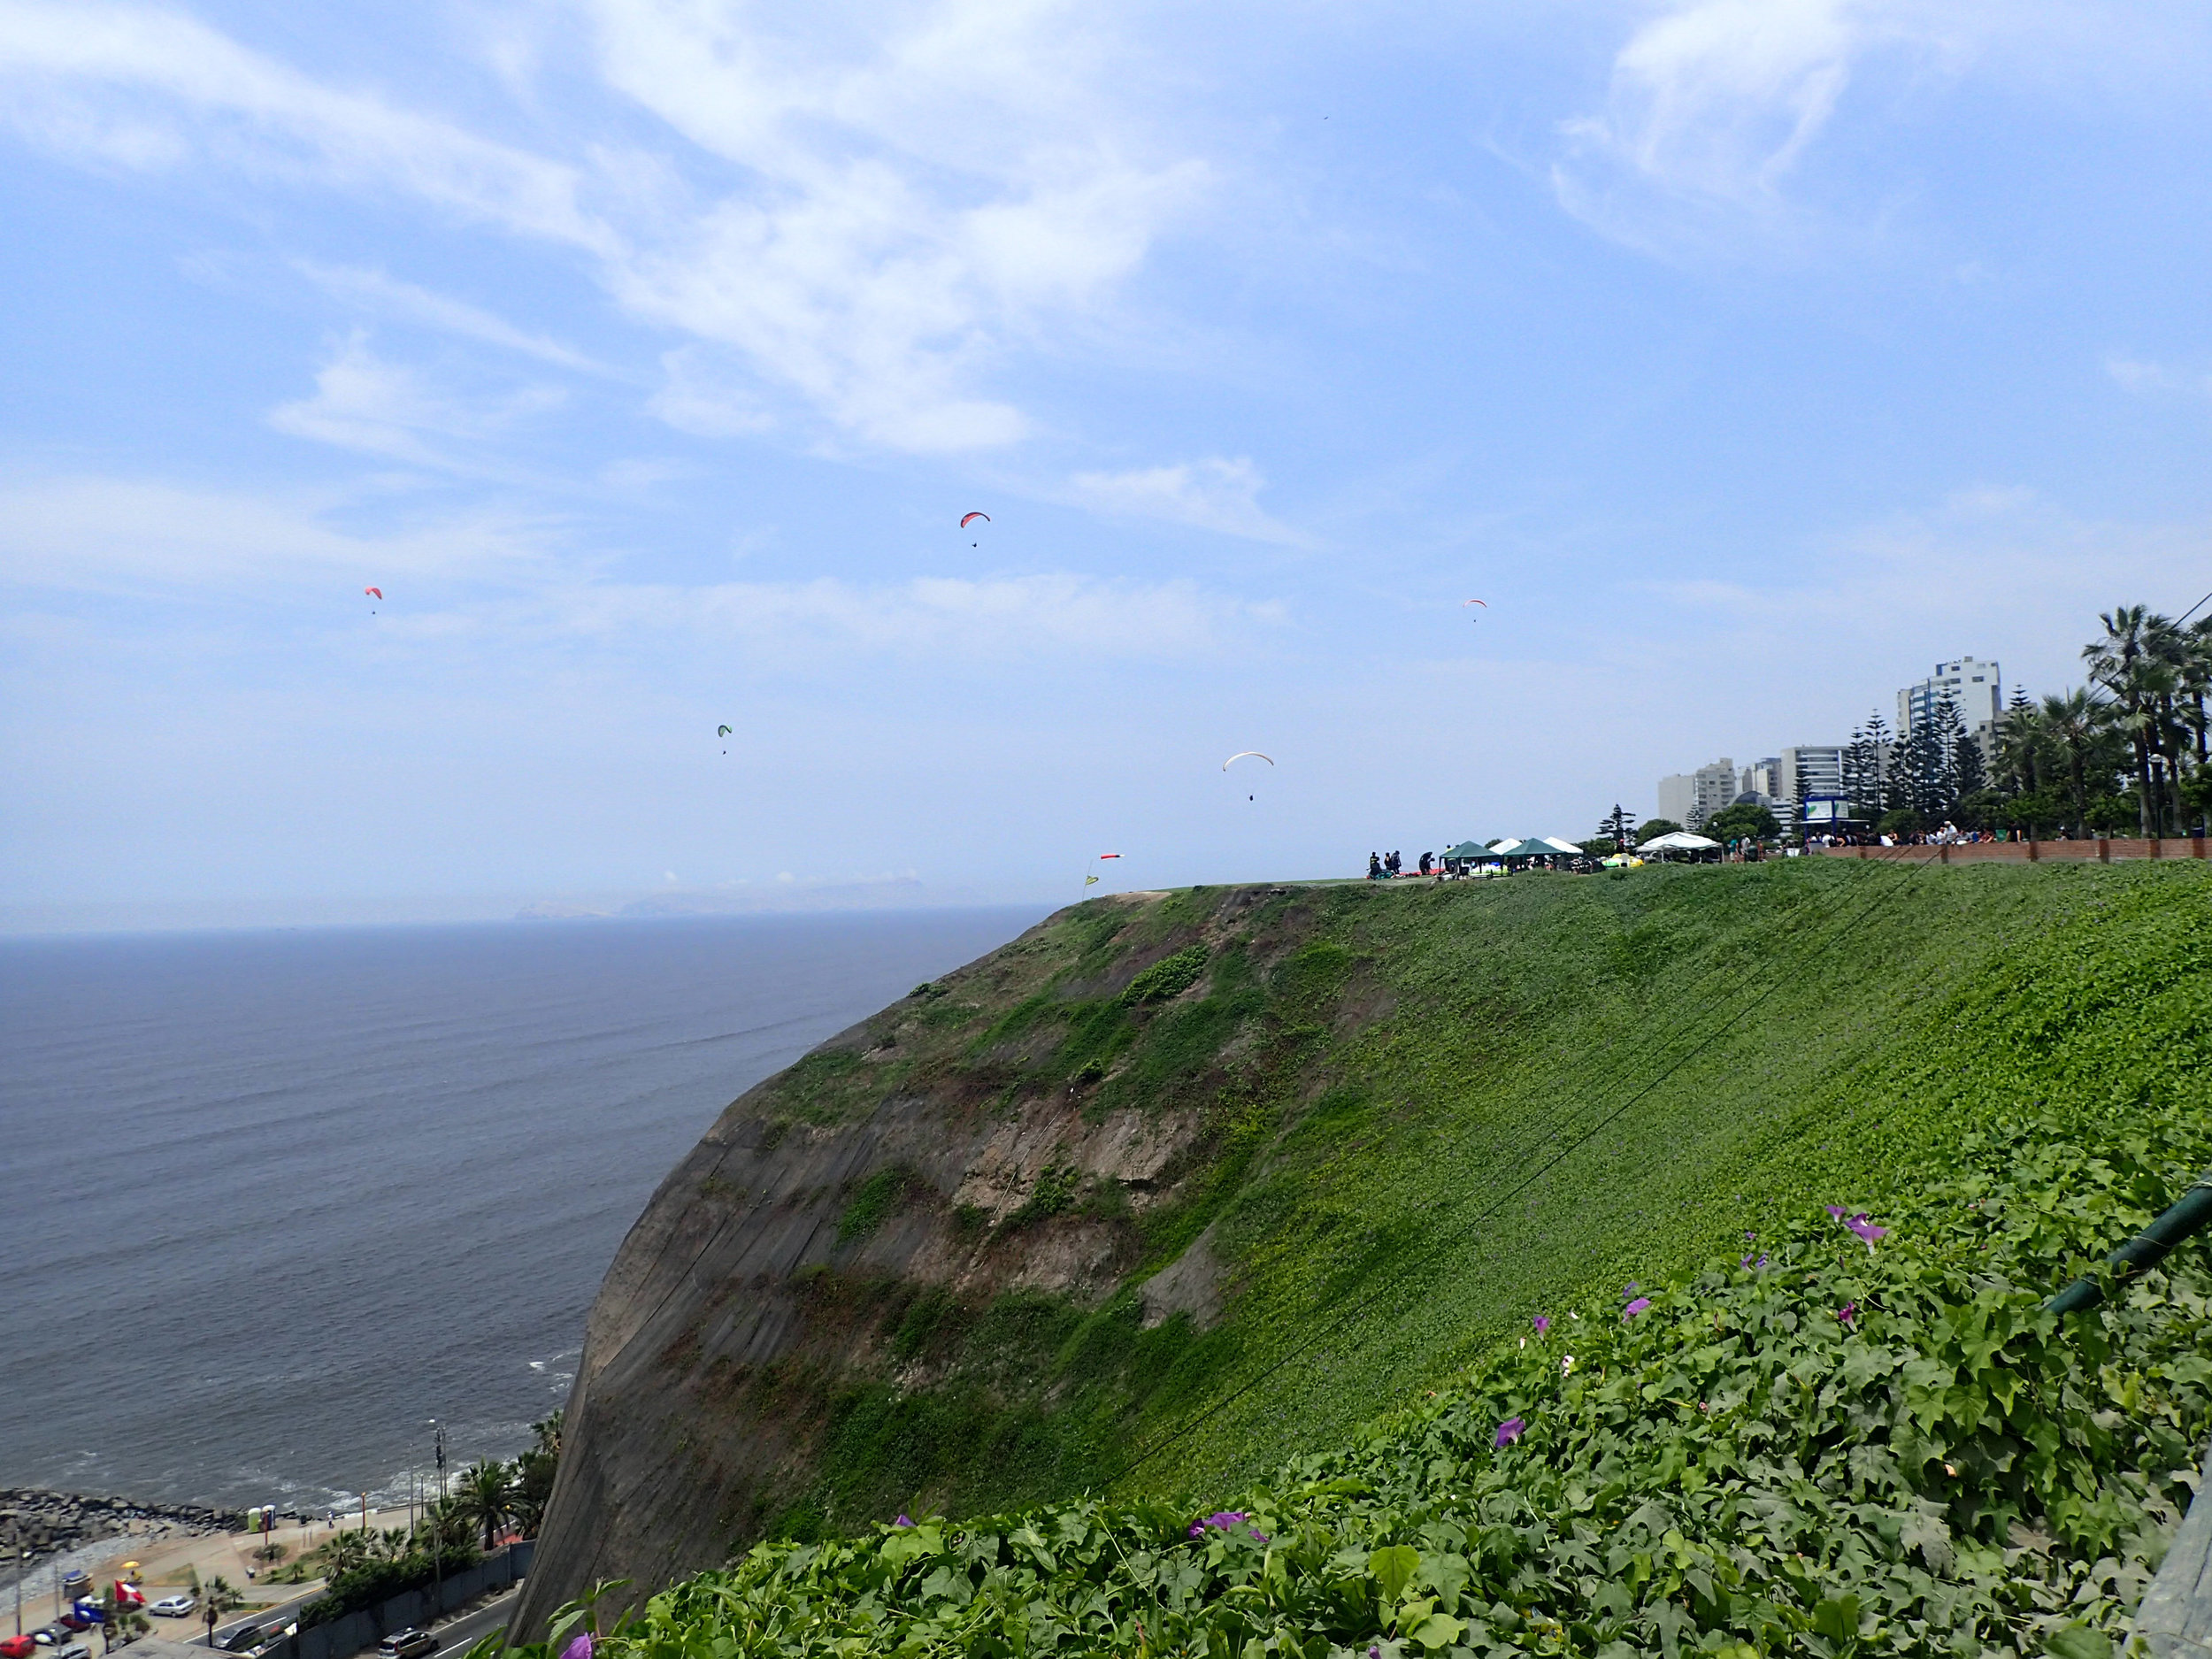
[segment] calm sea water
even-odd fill
[[[429,1417],[449,1423],[451,1458],[511,1454],[566,1395],[587,1308],[619,1240],[660,1179],[731,1098],[861,1016],[1015,935],[1036,912],[997,910],[828,917],[519,924],[0,941],[0,1485],[38,1484],[178,1501],[326,1504],[356,1492],[395,1496],[429,1459]]]

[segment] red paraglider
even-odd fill
[[[367,587],[364,591],[365,595],[374,597],[381,600],[383,596],[380,588],[376,587]]]
[[[991,521],[987,514],[979,511],[967,512],[960,520],[960,527],[965,529],[973,522],[979,519],[987,523]]]

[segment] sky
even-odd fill
[[[0,0],[0,926],[509,913],[518,903],[962,902],[1077,896],[1087,869],[1117,887],[1360,873],[1368,853],[1527,833],[1586,837],[1615,803],[1648,817],[1660,775],[1832,741],[1945,657],[1993,657],[2032,694],[2074,683],[2099,611],[2134,602],[2177,613],[2212,586],[2212,14],[2200,8],[1903,0],[1102,7],[1026,0],[306,4]]]

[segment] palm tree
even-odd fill
[[[141,1606],[118,1596],[111,1586],[102,1596],[104,1653],[111,1652],[121,1636],[127,1645],[129,1640],[150,1632],[151,1624]]]
[[[458,1478],[453,1501],[459,1514],[483,1528],[483,1548],[488,1554],[495,1546],[500,1524],[511,1515],[512,1476],[506,1464],[485,1458],[465,1469]]]
[[[2083,648],[2091,675],[2109,692],[2118,704],[2116,724],[2126,735],[2133,753],[2138,795],[2139,827],[2145,838],[2155,834],[2162,824],[2162,804],[2155,799],[2151,757],[2167,754],[2164,713],[2169,715],[2178,687],[2177,664],[2185,650],[2181,631],[2170,620],[2138,605],[2120,607],[2100,617],[2106,638]]]
[[[245,1605],[242,1594],[219,1574],[208,1581],[202,1590],[202,1619],[206,1628],[206,1645],[212,1648],[214,1629],[224,1615]]]
[[[2070,780],[2074,833],[2081,833],[2087,810],[2087,766],[2106,724],[2107,707],[2098,703],[2085,687],[2062,694],[2047,694],[2036,721],[2046,741],[2064,760]]]

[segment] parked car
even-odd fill
[[[253,1624],[241,1626],[224,1636],[219,1645],[223,1650],[234,1653],[246,1653],[260,1644],[262,1638],[262,1627]]]
[[[198,1604],[196,1595],[188,1593],[166,1596],[151,1603],[148,1609],[152,1615],[166,1617],[184,1617],[194,1613]]]
[[[0,1639],[0,1659],[27,1659],[37,1651],[37,1645],[34,1638],[28,1635],[18,1634]]]
[[[71,1632],[81,1632],[92,1628],[98,1621],[86,1617],[80,1610],[73,1609],[60,1615],[57,1622]]]
[[[50,1624],[33,1632],[33,1640],[37,1645],[50,1647],[65,1644],[69,1640],[70,1632],[57,1624]]]
[[[438,1650],[441,1644],[429,1632],[411,1628],[395,1633],[380,1643],[378,1652],[385,1659],[419,1659]]]
[[[92,1651],[88,1645],[77,1641],[62,1647],[57,1653],[56,1659],[92,1659]]]

